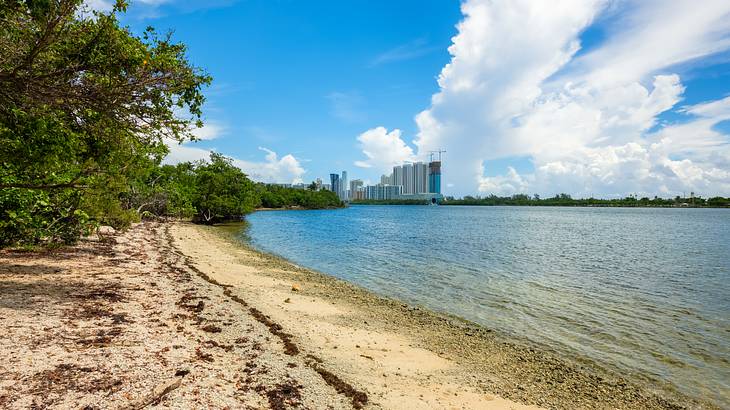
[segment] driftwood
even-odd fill
[[[182,377],[176,377],[176,378],[169,380],[158,385],[148,394],[121,407],[120,410],[140,410],[153,403],[159,402],[165,395],[179,387],[180,387],[182,381]]]

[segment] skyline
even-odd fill
[[[382,174],[377,182],[367,182],[357,178],[349,179],[347,170],[343,170],[341,174],[335,173],[329,173],[329,184],[324,183],[321,178],[317,178],[313,183],[317,190],[324,189],[334,191],[342,201],[359,200],[365,199],[370,200],[396,199],[427,200],[435,202],[442,198],[441,185],[442,176],[441,171],[442,162],[440,157],[427,163],[421,162],[407,162],[395,165],[390,173]],[[283,184],[301,189],[306,189],[311,185],[304,183],[291,184]]]
[[[199,131],[202,142],[172,147],[170,162],[204,158],[210,149],[235,158],[235,163],[256,180],[284,183],[325,178],[332,169],[354,169],[372,184],[395,163],[427,159],[426,151],[442,148],[447,151],[443,185],[444,195],[506,195],[517,193],[548,195],[563,192],[576,196],[616,197],[631,194],[672,197],[691,190],[702,196],[730,195],[730,84],[730,6],[725,2],[706,2],[701,9],[688,2],[566,2],[550,7],[528,2],[409,2],[393,5],[386,2],[354,2],[345,7],[330,1],[304,6],[292,2],[224,1],[202,5],[182,1],[146,0],[132,4],[121,20],[137,33],[149,24],[161,30],[177,29],[173,37],[189,44],[190,58],[214,76],[214,84],[207,90],[206,127]],[[380,23],[377,31],[368,30],[370,21]]]

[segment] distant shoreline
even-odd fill
[[[277,208],[263,207],[254,209],[254,212],[260,212],[280,211],[303,210],[301,211],[308,210],[330,210],[341,209],[344,207],[330,207],[316,208],[312,208],[297,206],[290,207],[281,207]]]
[[[730,209],[730,205],[689,205],[685,206],[669,205],[623,205],[601,204],[493,204],[465,203],[458,201],[446,201],[438,204],[440,206],[459,206],[482,207],[494,207],[498,206],[509,207],[559,207],[582,208],[651,208],[674,209]],[[348,204],[352,206],[379,205],[423,206],[432,206],[426,202],[411,203],[413,202],[385,201],[369,201],[365,202],[355,201]]]

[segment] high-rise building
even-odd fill
[[[402,190],[402,186],[390,185],[378,184],[376,185],[372,185],[365,187],[365,199],[376,200],[382,200],[397,199],[401,194]]]
[[[403,174],[403,180],[402,184],[403,188],[403,195],[409,195],[415,193],[415,187],[414,168],[413,164],[405,164],[402,166]]]
[[[362,198],[357,198],[357,193],[362,191],[363,184],[363,180],[355,179],[350,182],[349,199],[364,199]]]
[[[437,161],[408,163],[393,167],[392,175],[385,174],[380,177],[380,183],[374,185],[364,186],[363,180],[357,179],[348,182],[348,172],[343,170],[341,174],[330,174],[331,185],[322,184],[323,188],[328,187],[337,194],[342,201],[369,199],[376,200],[401,199],[419,199],[428,200],[437,203],[441,197],[441,160]],[[316,180],[315,184],[320,185],[322,180]]]
[[[338,194],[340,197],[340,199],[344,201],[348,199],[348,180],[347,171],[342,171],[341,182],[341,186],[340,184],[341,190]]]
[[[367,199],[366,196],[366,188],[362,186],[361,186],[353,193],[352,191],[351,194],[351,200],[362,200]]]
[[[383,193],[384,199],[395,199],[399,198],[402,194],[402,186],[392,185],[384,185],[383,188]]]
[[[417,162],[413,164],[414,182],[414,194],[428,193],[428,169],[427,164],[421,162]]]
[[[433,161],[428,164],[428,192],[430,193],[441,194],[441,161]]]
[[[332,173],[334,174],[330,174],[331,188],[331,190],[337,194],[339,196],[340,196],[341,188],[341,182],[340,177],[338,174]]]
[[[397,166],[393,167],[393,172],[391,176],[391,185],[401,186],[405,185],[403,183],[403,170],[402,166]]]

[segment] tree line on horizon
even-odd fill
[[[730,207],[730,198],[718,197],[706,198],[698,197],[688,197],[663,198],[656,196],[652,198],[629,196],[622,198],[607,199],[597,198],[572,198],[570,194],[561,193],[552,197],[542,198],[538,195],[515,194],[511,196],[501,197],[494,195],[483,197],[466,196],[460,199],[448,198],[443,204],[458,205],[505,205],[528,206],[603,206],[626,207],[680,207],[684,206],[693,207]]]
[[[730,207],[730,198],[718,196],[709,198],[695,197],[687,197],[663,198],[656,196],[652,198],[646,197],[639,198],[632,196],[612,199],[590,198],[572,198],[570,194],[561,193],[552,197],[542,198],[538,195],[517,194],[510,196],[489,195],[484,197],[467,195],[461,198],[456,198],[452,196],[445,196],[438,204],[443,205],[490,206],[569,206],[622,207],[712,207],[719,208]],[[353,205],[377,204],[400,205],[429,205],[429,200],[399,199],[390,200],[368,200],[352,201]]]
[[[106,13],[89,11],[82,0],[8,0],[0,3],[0,247],[27,245],[71,243],[101,225],[123,228],[145,216],[169,216],[190,218],[197,222],[210,223],[239,218],[260,205],[315,207],[341,206],[340,200],[325,192],[295,193],[253,182],[227,158],[218,154],[211,154],[210,160],[162,165],[170,144],[196,140],[192,132],[202,125],[203,88],[211,83],[211,77],[187,60],[185,44],[173,41],[170,33],[160,34],[149,26],[139,37],[120,25],[117,14],[126,11],[126,1],[117,0],[112,11]]]

